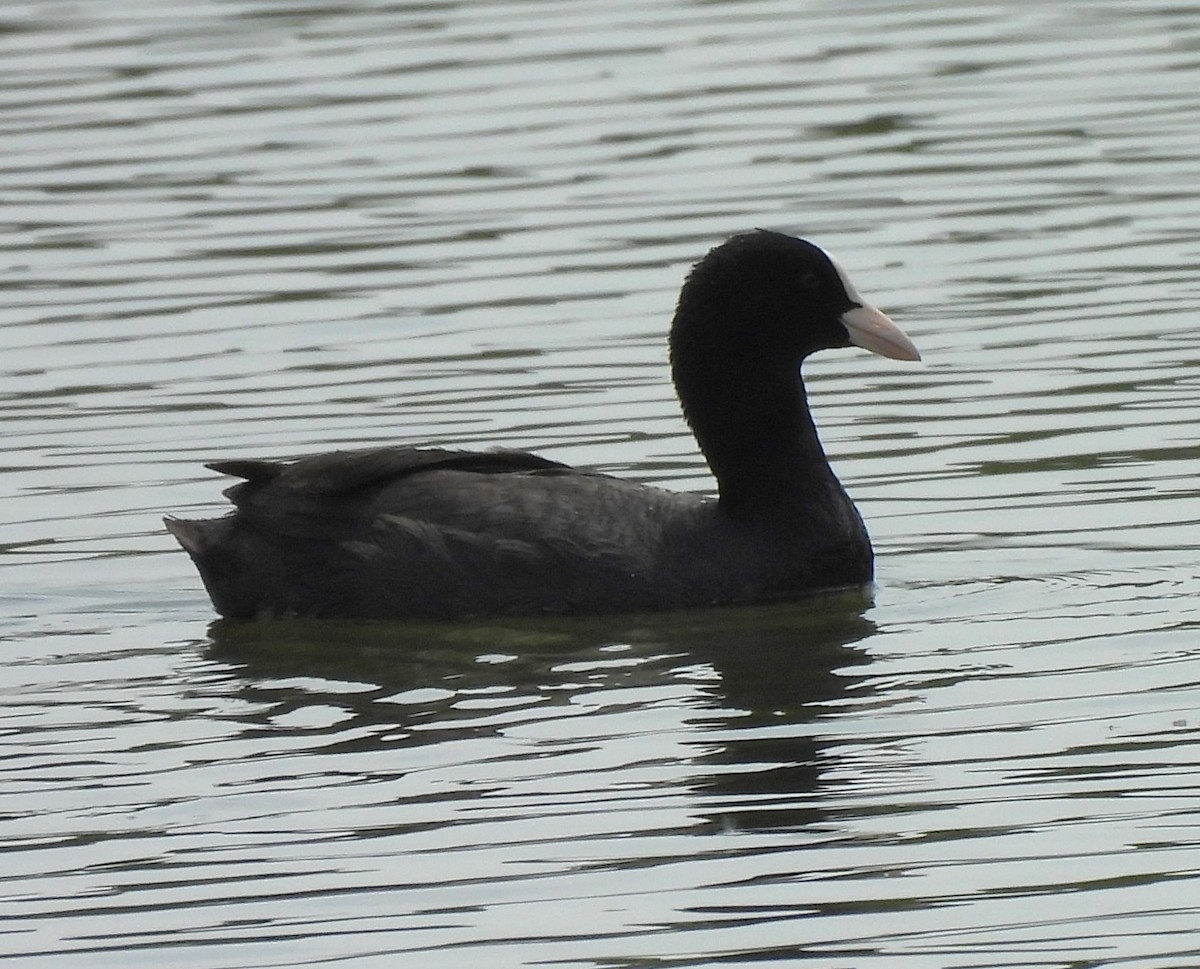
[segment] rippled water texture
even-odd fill
[[[844,969],[992,967],[1170,969],[1200,965],[1200,693],[1196,412],[1200,401],[1200,6],[1190,3],[588,0],[416,3],[12,3],[0,9],[0,413],[4,434],[0,603],[2,721],[0,950],[5,966],[706,967],[745,963]],[[478,626],[208,625],[212,613],[192,568],[158,524],[162,513],[215,513],[222,485],[202,461],[394,442],[518,447],[678,489],[711,487],[667,383],[662,335],[686,266],[725,235],[757,225],[805,233],[840,254],[862,289],[906,326],[926,355],[916,367],[840,350],[810,363],[809,388],[829,455],[872,527],[880,582],[871,594],[824,596],[781,609]]]

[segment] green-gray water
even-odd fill
[[[0,505],[0,962],[15,967],[709,967],[745,964],[844,969],[1180,969],[1200,963],[1200,614],[1197,413],[1200,397],[1200,7],[1193,3],[582,0],[451,3],[135,2],[11,5],[0,11],[0,419],[5,447]],[[757,225],[799,232],[837,252],[863,290],[907,328],[926,356],[916,367],[840,350],[808,366],[810,395],[830,458],[868,521],[879,553],[877,589],[766,610],[485,627],[217,626],[191,564],[159,526],[162,513],[219,513],[221,482],[202,461],[398,442],[517,447],[679,489],[711,487],[668,384],[663,334],[686,266],[724,236]]]

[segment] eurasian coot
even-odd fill
[[[651,610],[793,599],[815,590],[865,584],[873,577],[871,545],[863,522],[827,462],[807,405],[799,365],[812,351],[855,345],[900,360],[919,360],[917,349],[897,326],[860,296],[841,266],[814,243],[761,229],[733,237],[700,259],[683,284],[669,339],[672,375],[684,413],[717,481],[719,498],[674,492],[572,467],[522,451],[478,452],[399,447],[333,452],[292,461],[230,460],[208,467],[244,479],[225,492],[236,509],[219,520],[166,520],[166,526],[195,561],[217,611],[226,617],[318,617],[430,619]]]

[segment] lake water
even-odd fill
[[[1200,965],[1200,448],[1200,4],[1186,2],[537,0],[455,3],[131,2],[10,4],[0,11],[0,417],[5,435],[0,550],[1,958],[6,967],[693,967],[1178,969]],[[162,513],[219,513],[221,481],[202,461],[400,442],[520,448],[680,490],[712,487],[668,386],[663,336],[682,274],[713,243],[754,225],[801,233],[837,252],[863,290],[902,323],[926,355],[915,367],[839,350],[809,363],[809,391],[827,451],[870,526],[878,552],[878,587],[775,609],[457,626],[217,624],[192,566],[160,527]]]

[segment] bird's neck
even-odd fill
[[[690,376],[676,375],[685,414],[718,483],[722,508],[735,517],[778,519],[792,510],[799,515],[814,497],[842,490],[829,466],[810,413],[798,364],[775,365],[773,370],[743,370],[727,365],[709,367],[707,373],[691,372]],[[688,386],[698,379],[702,386]]]

